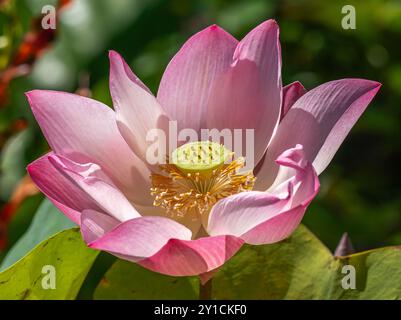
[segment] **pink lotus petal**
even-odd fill
[[[124,221],[135,218],[140,216],[123,194],[116,187],[106,180],[101,179],[98,174],[87,175],[88,164],[81,165],[66,158],[50,155],[49,160],[54,167],[62,174],[81,189],[80,192],[88,195],[102,210],[120,221]]]
[[[85,209],[101,210],[93,200],[85,193],[81,192],[80,188],[73,183],[58,171],[54,167],[47,158],[54,154],[51,152],[36,160],[27,167],[28,173],[37,186],[52,202],[56,207],[75,223],[79,225],[81,212]]]
[[[196,237],[202,225],[201,219],[198,219],[198,213],[192,211],[184,215],[178,215],[174,217],[174,220],[180,224],[184,225],[186,227],[191,231],[194,236],[192,237]],[[141,216],[155,216],[166,217],[166,210],[160,206],[142,206],[134,205],[135,209],[139,212]]]
[[[161,80],[158,92],[157,97],[162,106],[171,119],[178,121],[178,129],[187,128],[191,128],[198,131],[202,128],[206,128],[207,107],[212,88],[221,85],[216,81],[218,77],[229,68],[237,42],[232,36],[217,26],[210,26],[190,38],[173,58],[167,67]]]
[[[137,263],[153,271],[174,276],[187,276],[203,274],[216,269],[221,266],[235,254],[241,247],[243,243],[241,239],[231,236],[219,236],[215,237],[207,237],[189,241],[177,239],[172,239],[159,251],[154,255]]]
[[[90,243],[104,236],[108,232],[113,229],[121,223],[120,221],[106,214],[93,210],[84,210],[81,215],[81,224],[80,222],[81,229],[81,233],[83,238],[86,243]]]
[[[94,241],[87,244],[92,248],[107,251],[115,255],[123,256],[132,261],[137,261],[151,256],[157,253],[171,238],[190,240],[192,235],[189,229],[178,223],[170,219],[162,217],[147,216],[149,217],[141,217],[129,220],[118,225],[113,229]]]
[[[110,51],[109,55],[110,63],[110,90],[117,115],[117,123],[122,135],[136,155],[146,163],[146,151],[148,146],[147,139],[147,135],[150,129],[161,128],[166,134],[168,131],[168,118],[164,113],[161,107],[154,96],[145,86],[133,73],[122,57],[116,51]]]
[[[241,235],[241,238],[247,243],[256,245],[261,244],[270,244],[278,242],[283,240],[289,237],[295,230],[299,226],[307,208],[303,206],[298,206],[294,208],[286,211],[285,211],[278,215],[273,217],[266,221],[261,223],[250,230]]]
[[[376,82],[362,79],[344,79],[326,83],[308,92],[296,101],[282,121],[260,168],[255,185],[256,190],[266,190],[272,184],[281,182],[277,178],[278,166],[273,163],[278,155],[290,147],[298,143],[304,146],[306,157],[313,165],[319,175],[329,163],[350,130],[380,88],[380,84]]]
[[[116,124],[115,113],[107,106],[97,101],[69,93],[41,90],[34,90],[26,94],[34,114],[51,148],[56,154],[65,156],[77,162],[90,162],[98,164],[111,178],[116,186],[120,189],[134,202],[145,205],[151,204],[153,200],[149,193],[150,184],[149,177],[149,171],[142,161],[134,155],[120,134]]]
[[[279,39],[279,29],[277,23],[273,20],[268,20],[251,31],[238,45],[233,56],[233,62],[229,70],[219,77],[218,84],[214,86],[209,105],[207,127],[221,130],[225,128],[232,129],[254,129],[255,144],[254,149],[255,164],[261,159],[278,124],[281,105],[281,93],[282,89],[281,78],[281,53]],[[241,155],[245,155],[244,149]]]
[[[281,121],[288,112],[289,110],[299,98],[307,92],[307,91],[304,87],[299,81],[296,81],[284,87],[283,86],[282,99],[282,106],[280,120]]]
[[[287,195],[283,198],[264,192],[254,191],[240,193],[223,199],[215,204],[210,214],[207,231],[212,236],[228,234],[240,237],[248,229],[279,213],[283,207],[288,203],[288,197]]]
[[[101,213],[91,210],[86,210],[82,215],[82,233],[87,242],[89,247],[109,252],[123,259],[135,262],[153,271],[165,274],[178,276],[195,275],[208,272],[216,269],[235,254],[243,244],[243,240],[230,236],[207,237],[191,241],[191,231],[173,220],[163,217],[140,217],[116,225],[117,221]]]
[[[291,174],[293,175],[281,184],[276,186],[267,192],[259,192],[257,191],[245,192],[222,199],[215,204],[209,216],[208,233],[213,236],[222,235],[232,235],[238,237],[251,244],[261,244],[277,242],[289,236],[299,224],[302,218],[307,206],[317,193],[319,188],[319,184],[316,173],[310,163],[305,161],[301,145],[297,145],[296,147],[288,150],[281,155],[277,160],[283,171],[288,171],[287,176]]]
[[[194,210],[184,215],[178,215],[174,217],[174,220],[191,230],[192,234],[196,237],[202,225],[201,219],[199,219],[198,213]],[[166,212],[165,209],[159,206],[140,206],[134,205],[135,209],[143,216],[166,216]]]

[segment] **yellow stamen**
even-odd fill
[[[195,208],[201,215],[209,213],[211,208],[218,200],[240,192],[252,190],[254,184],[255,178],[251,172],[239,173],[239,171],[244,165],[244,158],[239,158],[230,161],[228,155],[232,157],[233,153],[230,152],[222,146],[212,142],[202,142],[187,144],[177,149],[171,156],[175,159],[170,163],[160,166],[164,174],[152,173],[151,178],[152,184],[151,193],[155,197],[153,205],[165,208],[168,215],[181,217]],[[201,161],[193,162],[192,167],[190,164],[195,157]],[[181,158],[185,158],[185,162],[180,162]],[[206,158],[213,161],[205,161]]]

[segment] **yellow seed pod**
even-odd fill
[[[193,173],[197,172],[201,174],[205,174],[210,173],[221,166],[232,156],[232,152],[227,149],[222,145],[211,141],[198,141],[196,142],[192,142],[185,144],[173,151],[170,164],[171,163],[175,165],[183,172],[188,173]]]

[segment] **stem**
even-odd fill
[[[203,286],[201,282],[200,281],[199,290],[199,299],[202,300],[211,300],[212,298],[212,279],[209,279]]]

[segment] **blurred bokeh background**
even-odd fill
[[[62,1],[40,0],[0,0],[0,259],[27,229],[43,197],[26,176],[25,166],[47,150],[47,145],[31,113],[23,92],[33,89],[53,89],[81,93],[111,105],[108,87],[108,49],[115,49],[124,56],[139,77],[155,92],[164,69],[170,59],[189,36],[207,26],[216,23],[239,39],[259,23],[270,18],[275,18],[280,26],[283,60],[283,84],[300,80],[308,90],[326,81],[348,77],[361,77],[381,82],[384,86],[349,135],[329,167],[321,176],[322,191],[309,209],[304,222],[330,249],[334,249],[344,231],[348,232],[357,250],[401,243],[401,125],[401,1],[367,0],[354,1],[346,0],[277,1],[257,0],[238,1],[208,0],[201,1],[167,0],[66,0]],[[40,27],[43,5],[51,4],[57,7],[57,30],[44,32]],[[343,30],[341,8],[349,3],[356,8],[356,29]]]

